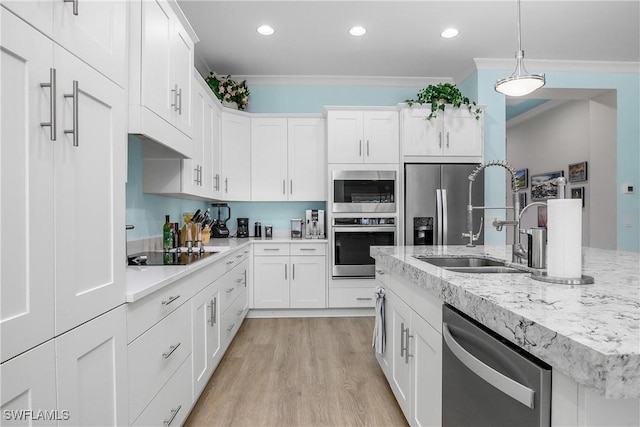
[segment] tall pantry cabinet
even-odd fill
[[[1,31],[0,68],[2,99],[0,163],[0,253],[2,261],[0,288],[0,342],[1,409],[46,410],[62,425],[126,423],[126,351],[124,301],[124,198],[126,130],[126,98],[125,89],[128,14],[125,2],[87,2],[79,6],[70,3],[4,1],[0,9]],[[100,56],[85,50],[97,40],[107,44]],[[51,424],[51,418],[39,422]]]

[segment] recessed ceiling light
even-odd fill
[[[446,38],[451,38],[456,37],[459,33],[459,31],[457,29],[453,28],[449,28],[442,31],[441,36],[441,37]]]
[[[274,28],[268,25],[261,25],[256,30],[259,34],[267,36],[274,34],[275,31]]]
[[[361,36],[365,34],[367,30],[364,27],[360,26],[354,26],[349,30],[349,34],[350,34],[357,37]]]

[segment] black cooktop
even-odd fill
[[[190,254],[185,251],[182,252],[144,252],[133,254],[128,256],[128,265],[133,266],[142,266],[183,265],[188,265],[219,252],[201,252],[195,251]]]

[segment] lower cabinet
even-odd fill
[[[220,289],[215,281],[193,297],[192,302],[193,358],[193,388],[194,396],[198,396],[205,386],[222,356],[221,337]]]
[[[258,309],[307,308],[326,308],[326,243],[263,243],[254,245],[254,302],[253,307]]]
[[[417,312],[423,313],[421,309],[416,311],[395,293],[387,287],[385,300],[386,330],[386,345],[385,353],[377,356],[394,394],[410,425],[431,426],[441,425],[442,339],[439,325],[432,325]],[[413,302],[417,300],[415,296],[407,294],[404,299]]]

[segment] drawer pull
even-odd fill
[[[229,260],[231,261],[227,261],[226,264],[229,265],[234,263],[236,261],[234,260]]]
[[[170,304],[179,298],[180,298],[180,295],[175,295],[177,296],[169,296],[168,300],[162,301],[162,305],[164,305],[165,306]]]
[[[244,310],[242,309],[238,311],[237,315],[239,316],[243,314]]]
[[[240,283],[241,284],[243,280],[243,277],[238,277],[240,278],[236,279],[236,283]]]
[[[234,323],[227,328],[227,332],[231,332],[235,326],[235,323]]]
[[[171,410],[171,416],[168,420],[164,420],[163,422],[164,426],[170,426],[173,421],[180,410],[181,409],[181,405],[180,405],[176,408]]]
[[[370,301],[374,298],[370,297],[357,297],[356,300],[359,301]]]
[[[178,343],[178,344],[170,346],[169,351],[162,354],[162,356],[166,359],[168,359],[175,351],[181,344],[182,343]]]
[[[376,269],[375,272],[380,275],[384,275],[385,273],[384,271]]]
[[[243,283],[245,288],[247,285],[247,271],[245,268],[244,273],[244,281]]]
[[[236,288],[228,288],[226,291],[227,295],[228,294],[234,291]]]
[[[316,251],[316,248],[300,248],[301,251]]]
[[[265,251],[278,251],[281,249],[279,248],[264,248]]]
[[[235,257],[237,258],[241,258],[245,255],[242,254],[240,254]]]
[[[212,300],[210,304],[211,314],[209,321],[210,321],[212,327],[214,326],[216,322],[217,312],[217,297]]]

